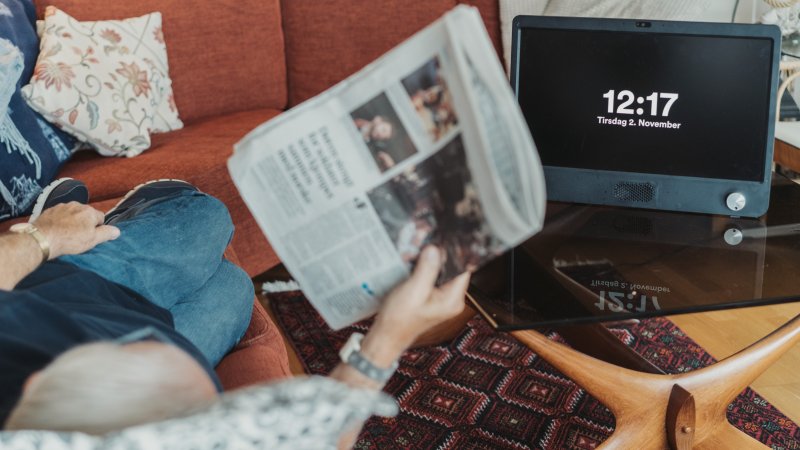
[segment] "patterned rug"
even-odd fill
[[[401,411],[397,417],[389,419],[374,417],[366,423],[355,449],[593,449],[609,436],[614,428],[614,417],[604,406],[508,334],[497,332],[476,316],[459,336],[447,345],[428,347],[406,352],[399,368],[384,390],[398,399]],[[302,294],[295,292],[267,294],[271,307],[308,373],[327,374],[338,362],[337,352],[353,331],[365,332],[369,323],[363,322],[337,332],[330,330]],[[656,318],[614,329],[620,339],[663,370],[670,373],[686,372],[713,363],[714,359],[666,318]],[[800,428],[751,389],[747,389],[728,407],[729,422],[774,449],[800,449]],[[561,340],[557,334],[548,332],[548,338]]]

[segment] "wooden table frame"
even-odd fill
[[[534,330],[513,331],[509,333],[596,398],[614,414],[616,421],[615,432],[598,448],[609,449],[766,449],[767,447],[731,425],[726,418],[727,407],[739,394],[773,363],[800,340],[800,314],[767,336],[737,353],[710,366],[682,374],[664,374],[620,341],[601,324],[566,327],[557,329],[575,348],[552,341]],[[467,298],[490,323],[494,322],[472,297]]]
[[[796,173],[800,173],[800,149],[778,139],[775,139],[774,154],[773,158],[775,163]]]

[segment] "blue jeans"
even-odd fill
[[[223,254],[232,237],[233,225],[226,207],[218,200],[208,195],[192,191],[183,191],[175,195],[126,213],[115,224],[122,232],[116,240],[106,242],[83,254],[63,256],[61,260],[93,272],[111,281],[133,290],[157,305],[170,311],[173,316],[175,329],[195,345],[213,365],[217,365],[222,358],[240,339],[249,325],[254,297],[253,284],[244,271],[223,258]]]

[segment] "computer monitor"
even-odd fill
[[[777,26],[759,25],[526,16],[518,16],[513,21],[511,82],[532,133],[543,164],[549,200],[753,217],[762,216],[768,208],[773,148],[775,112],[781,34]]]

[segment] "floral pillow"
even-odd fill
[[[97,149],[101,155],[135,157],[150,146],[150,132],[165,132],[183,128],[175,106],[168,70],[167,55],[161,25],[161,14],[157,12],[131,19],[88,22],[80,22],[55,7],[50,6],[46,9],[44,23],[41,30],[40,54],[30,82],[21,92],[32,108],[40,112],[49,120]]]

